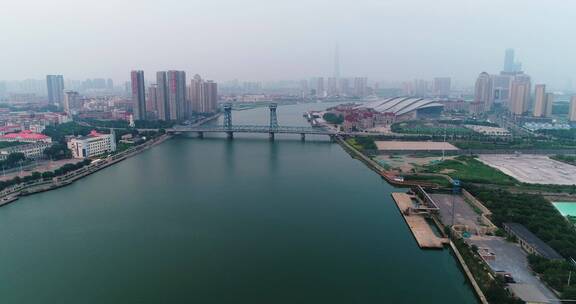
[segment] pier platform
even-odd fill
[[[402,215],[410,229],[420,248],[442,249],[445,244],[449,243],[449,240],[444,238],[438,237],[431,228],[426,220],[425,215],[417,213],[412,213],[411,208],[413,205],[411,196],[405,193],[392,193],[393,198]]]

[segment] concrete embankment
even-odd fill
[[[163,142],[172,136],[166,134],[151,140],[145,143],[129,149],[113,155],[99,161],[70,172],[64,175],[53,178],[49,180],[43,180],[18,184],[8,188],[0,192],[0,206],[6,205],[17,200],[19,196],[23,196],[32,194],[56,189],[70,184],[86,176],[126,159]]]

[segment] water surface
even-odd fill
[[[449,251],[424,251],[419,249],[389,195],[394,189],[359,162],[351,158],[338,145],[323,141],[300,142],[298,136],[270,143],[264,135],[227,141],[221,138],[177,138],[83,179],[68,187],[27,197],[0,209],[0,303],[331,303],[476,303],[473,293]],[[309,105],[279,107],[280,124],[305,124],[300,115]],[[235,121],[266,122],[266,108],[234,112]]]

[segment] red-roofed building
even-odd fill
[[[18,133],[10,133],[0,136],[0,141],[8,142],[12,142],[16,141],[21,142],[28,142],[33,143],[40,142],[51,143],[52,139],[49,137],[45,135],[39,133],[35,133],[31,131],[26,130]]]
[[[0,135],[4,135],[8,133],[18,132],[22,130],[22,127],[19,125],[7,125],[9,126],[4,126],[0,127]]]

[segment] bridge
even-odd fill
[[[305,135],[326,135],[333,139],[337,134],[336,132],[320,128],[305,127],[279,126],[277,118],[277,104],[274,103],[269,105],[270,113],[270,122],[268,126],[256,125],[232,125],[232,108],[231,104],[226,104],[224,107],[224,120],[223,125],[209,126],[204,125],[198,126],[176,126],[165,131],[172,133],[197,133],[200,138],[203,138],[205,133],[225,133],[229,139],[233,139],[235,133],[260,133],[269,134],[270,140],[274,140],[275,134],[300,134],[302,140],[305,140]]]

